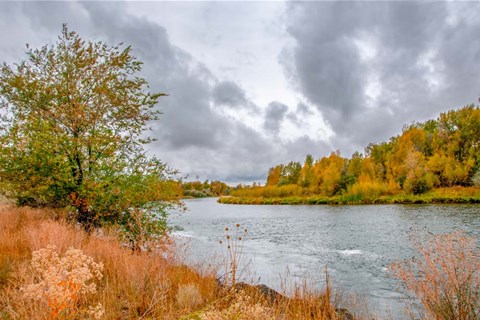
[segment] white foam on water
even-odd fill
[[[183,231],[176,231],[171,234],[175,237],[182,238],[191,238],[193,237],[191,233]]]
[[[338,252],[341,254],[348,256],[355,255],[359,255],[363,254],[363,251],[361,250],[355,249],[351,249],[353,250],[339,250]]]

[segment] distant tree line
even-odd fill
[[[376,144],[372,143],[367,146],[364,154],[356,152],[349,158],[343,158],[338,150],[325,157],[315,160],[311,155],[307,155],[303,165],[299,162],[277,165],[269,169],[266,187],[244,188],[235,192],[235,196],[258,197],[277,197],[297,195],[322,195],[326,196],[347,195],[356,195],[360,197],[375,197],[400,193],[421,194],[434,188],[458,186],[480,186],[480,110],[478,106],[469,105],[460,109],[443,113],[435,120],[414,123],[404,127],[402,133],[386,142]]]
[[[205,180],[204,182],[198,181],[185,182],[181,183],[181,187],[183,191],[183,196],[186,197],[202,198],[205,197],[213,197],[229,195],[231,191],[231,187],[225,183],[220,181],[211,181]]]

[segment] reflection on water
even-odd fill
[[[480,205],[402,205],[360,206],[280,206],[222,205],[211,199],[186,200],[189,211],[182,214],[173,212],[170,216],[170,223],[184,227],[179,236],[190,239],[191,258],[205,261],[221,249],[219,242],[225,235],[225,226],[233,227],[237,222],[249,230],[245,240],[243,261],[251,261],[255,274],[255,279],[279,290],[281,277],[287,274],[298,280],[306,277],[317,283],[319,287],[324,286],[323,270],[327,266],[334,285],[342,288],[343,292],[365,294],[374,309],[384,314],[390,309],[394,318],[403,318],[403,296],[399,291],[399,284],[388,275],[388,267],[391,262],[411,257],[415,255],[408,237],[413,232],[448,233],[457,230],[463,230],[478,238],[480,234]]]

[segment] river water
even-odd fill
[[[281,289],[284,277],[297,282],[306,279],[320,289],[325,285],[324,271],[327,266],[333,287],[340,288],[344,296],[355,295],[367,301],[370,309],[375,311],[378,318],[404,319],[405,297],[398,282],[389,275],[388,266],[393,262],[412,257],[415,253],[410,239],[412,235],[428,233],[447,233],[457,230],[463,230],[470,235],[480,238],[480,205],[409,205],[309,206],[229,205],[217,203],[215,198],[185,200],[189,210],[185,213],[171,212],[169,222],[184,229],[176,234],[189,241],[190,262],[211,260],[211,256],[221,256],[226,244],[221,245],[218,240],[225,240],[225,228],[235,229],[236,224],[248,230],[243,242],[242,262],[248,265],[248,280]]]

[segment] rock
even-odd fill
[[[287,297],[274,290],[267,286],[263,284],[256,285],[252,285],[242,282],[235,284],[235,289],[238,290],[246,291],[255,293],[262,297],[271,302],[276,301],[282,299],[287,299]]]
[[[335,311],[340,320],[355,320],[354,316],[346,309],[344,308],[336,308]]]

